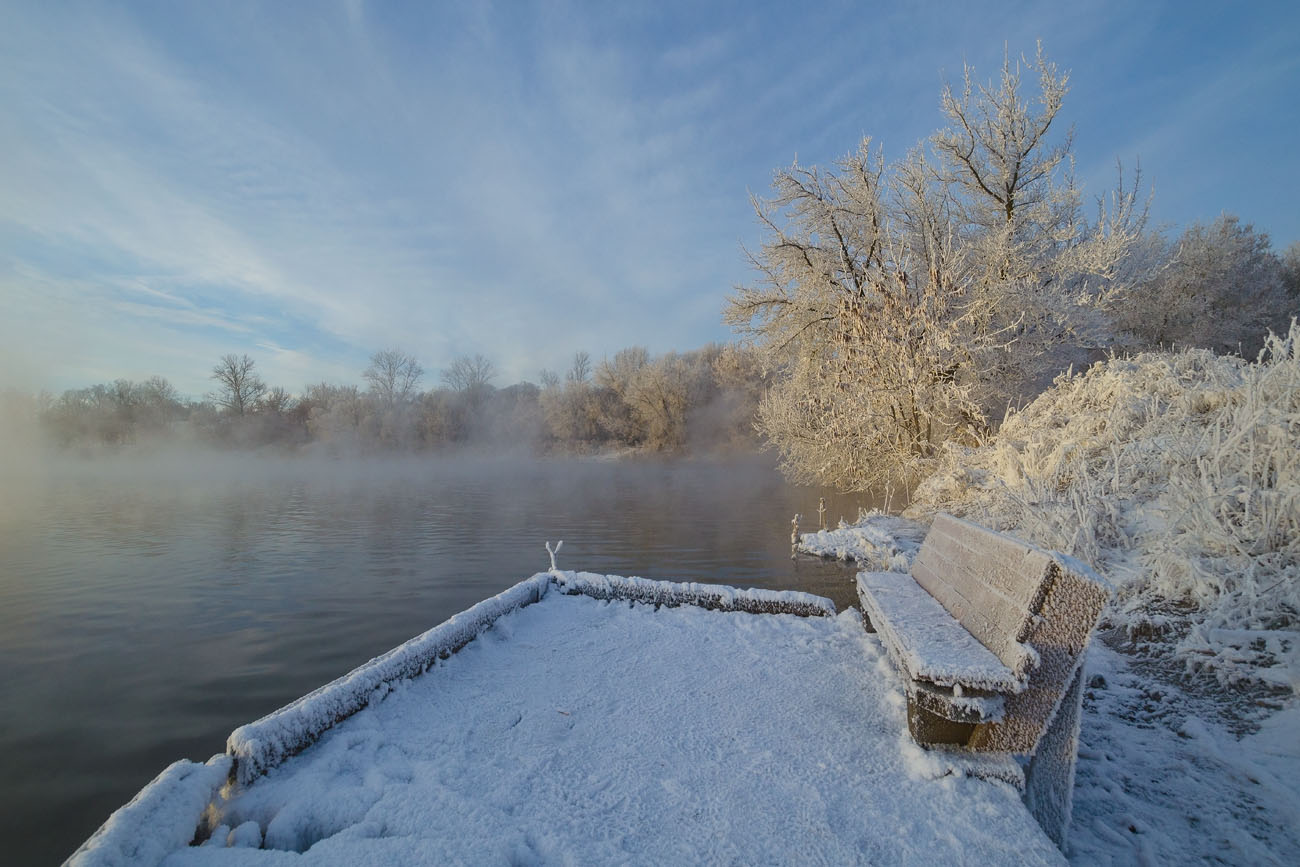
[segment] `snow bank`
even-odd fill
[[[157,864],[169,853],[186,846],[193,840],[200,815],[216,796],[219,788],[226,783],[232,764],[230,756],[216,755],[203,765],[184,760],[173,763],[147,785],[127,804],[116,811],[68,860],[69,867],[116,867],[128,865]]]
[[[1273,338],[1255,363],[1198,350],[1147,354],[1099,363],[1081,375],[1063,378],[1022,411],[1007,418],[994,442],[977,450],[951,448],[940,471],[920,485],[908,514],[915,518],[945,510],[1091,562],[1107,575],[1120,591],[1107,619],[1136,635],[1176,642],[1176,652],[1189,668],[1206,667],[1226,682],[1246,679],[1285,685],[1300,693],[1296,624],[1300,622],[1300,327],[1294,325],[1284,338]]]
[[[838,529],[801,534],[798,551],[823,557],[855,562],[868,571],[882,571],[907,572],[927,532],[926,524],[873,510],[859,515],[858,521],[851,525],[841,524]]]
[[[1026,811],[1014,786],[950,773],[937,758],[918,765],[898,748],[905,739],[904,699],[896,677],[881,676],[885,653],[854,611],[831,617],[756,616],[689,606],[657,608],[549,592],[538,604],[509,611],[473,642],[425,676],[399,682],[389,693],[322,735],[313,746],[249,784],[232,786],[209,813],[214,833],[205,846],[177,846],[165,865],[276,864],[306,852],[314,864],[469,863],[1061,863],[1063,858]],[[556,584],[588,580],[568,573]],[[640,587],[610,580],[610,588]]]

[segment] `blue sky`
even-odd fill
[[[729,338],[719,313],[730,288],[750,278],[741,247],[759,238],[747,194],[765,192],[773,170],[793,160],[823,164],[854,148],[866,133],[896,158],[940,125],[938,91],[969,62],[981,79],[995,74],[1004,48],[1032,55],[1037,37],[1072,82],[1063,117],[1076,126],[1077,174],[1088,193],[1101,194],[1113,180],[1115,159],[1140,164],[1155,190],[1153,216],[1174,226],[1232,211],[1270,233],[1278,250],[1300,237],[1300,111],[1300,3],[805,3],[716,3],[332,2],[79,4],[34,2],[0,5],[0,387],[60,390],[112,379],[165,374],[187,395],[202,396],[212,364],[224,352],[248,352],[269,382],[297,392],[307,381],[355,382],[375,349],[403,347],[423,361],[428,386],[456,356],[480,352],[497,362],[501,385],[565,366],[576,349],[601,357],[631,344],[662,352]]]

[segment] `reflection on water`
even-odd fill
[[[59,861],[165,765],[178,758],[204,759],[223,750],[226,734],[549,564],[543,542],[564,539],[560,568],[811,591],[848,603],[852,597],[849,574],[837,564],[788,559],[789,519],[795,511],[814,517],[820,491],[790,487],[758,462],[531,461],[410,459],[345,463],[285,462],[231,455],[212,463],[111,461],[57,466],[7,480],[0,498],[0,769],[7,784],[0,793],[0,833],[13,864]],[[865,501],[827,495],[831,516],[854,516]]]

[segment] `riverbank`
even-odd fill
[[[1188,678],[1167,663],[1172,647],[1163,656],[1139,655],[1123,631],[1112,626],[1094,638],[1085,665],[1085,691],[1067,856],[1079,865],[1187,863],[1285,864],[1300,845],[1300,701],[1245,686],[1223,687],[1207,676]],[[917,549],[916,538],[924,523],[875,513],[848,527],[801,536],[802,552],[850,561],[865,569],[907,568]]]
[[[1090,562],[1118,588],[1117,600],[1106,610],[1089,661],[1070,853],[1081,863],[1224,861],[1231,863],[1287,863],[1300,846],[1300,632],[1300,328],[1293,326],[1288,336],[1271,338],[1265,355],[1255,362],[1196,350],[1111,359],[1057,383],[1004,423],[993,441],[980,448],[949,447],[940,470],[919,486],[902,518],[868,514],[856,525],[802,537],[807,553],[858,561],[870,569],[906,569],[920,531],[936,512],[946,511]]]

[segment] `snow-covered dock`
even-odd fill
[[[566,573],[546,573],[533,577],[265,719],[234,732],[228,753],[205,764],[176,763],[109,820],[72,859],[75,864],[258,864],[287,862],[308,851],[313,863],[998,863],[1061,863],[1063,857],[1035,823],[1013,785],[955,774],[940,757],[917,748],[907,734],[904,694],[876,637],[864,631],[856,611],[835,614],[830,602],[813,596]]]

